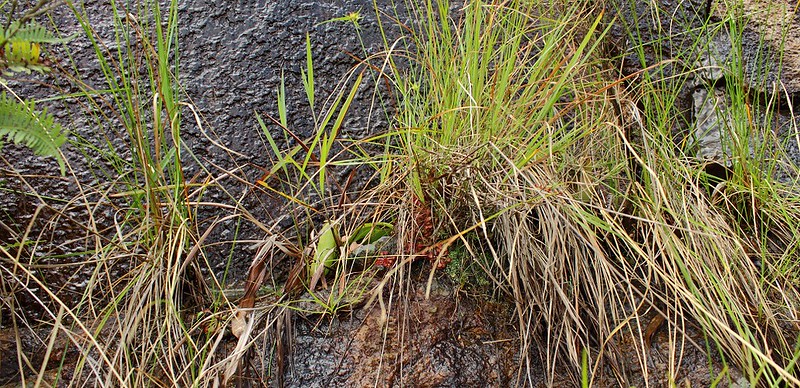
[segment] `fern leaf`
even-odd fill
[[[40,46],[39,44],[14,38],[8,41],[4,47],[6,60],[11,63],[26,63],[35,64],[39,62]]]
[[[50,156],[55,157],[59,164],[63,176],[65,172],[65,163],[59,151],[60,146],[64,144],[66,139],[61,126],[55,122],[53,117],[44,110],[36,112],[33,102],[20,101],[10,98],[3,92],[0,96],[0,145],[7,138],[17,144],[23,144],[33,150],[35,154],[42,156]]]
[[[0,40],[12,40],[34,43],[62,43],[71,40],[73,37],[60,38],[42,26],[36,23],[30,23],[20,26],[18,22],[14,22],[5,30],[0,30]]]
[[[21,72],[30,73],[30,70],[35,70],[43,73],[49,71],[48,67],[39,64],[39,58],[41,50],[41,44],[46,43],[56,43],[68,41],[73,38],[72,36],[65,38],[60,38],[49,31],[42,26],[35,23],[29,23],[21,26],[18,22],[14,22],[6,29],[0,29],[0,50],[0,66],[8,69],[11,73],[16,72]]]

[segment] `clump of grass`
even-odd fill
[[[61,348],[65,349],[57,372],[58,384],[68,386],[89,383],[114,386],[187,385],[215,379],[210,372],[222,333],[213,323],[223,319],[217,311],[210,311],[204,318],[196,317],[192,309],[200,309],[211,297],[205,278],[201,273],[203,241],[223,219],[215,221],[202,230],[197,218],[204,190],[216,182],[212,178],[200,183],[189,183],[183,176],[186,146],[181,143],[182,113],[188,107],[177,81],[179,57],[177,1],[163,5],[151,2],[135,5],[111,2],[112,37],[100,36],[81,7],[68,1],[67,5],[84,31],[83,38],[91,43],[106,84],[98,90],[82,80],[80,74],[59,73],[82,92],[67,97],[79,99],[89,120],[122,133],[122,143],[92,139],[76,139],[73,144],[78,150],[94,156],[83,168],[95,169],[91,172],[109,180],[91,183],[83,182],[67,164],[77,188],[77,196],[63,202],[35,194],[43,209],[56,214],[48,222],[54,227],[77,212],[88,219],[80,227],[85,230],[84,249],[71,255],[82,258],[71,279],[86,280],[85,291],[72,302],[64,300],[56,284],[46,284],[35,274],[37,262],[14,260],[13,272],[27,275],[18,279],[21,286],[35,280],[49,300],[39,301],[53,322],[47,353],[58,354]],[[118,49],[112,51],[105,45],[109,37]],[[52,367],[46,356],[39,371]],[[217,304],[220,310],[229,308],[221,301]],[[69,259],[63,271],[70,271]]]
[[[429,198],[457,234],[476,229],[492,248],[486,254],[494,258],[490,271],[498,286],[508,291],[517,304],[522,332],[522,354],[532,372],[529,356],[536,338],[540,343],[551,377],[559,360],[568,359],[579,365],[582,351],[589,348],[595,334],[608,338],[623,311],[589,313],[588,305],[630,306],[630,297],[610,285],[617,285],[615,261],[606,255],[594,226],[585,220],[585,201],[593,201],[625,190],[617,185],[625,182],[623,148],[605,146],[616,134],[608,123],[615,119],[606,92],[615,86],[596,71],[596,51],[604,33],[597,13],[584,2],[567,6],[563,14],[545,11],[541,5],[520,2],[494,3],[468,2],[458,23],[451,19],[447,2],[428,2],[416,11],[422,27],[411,33],[409,47],[416,47],[409,70],[395,69],[393,80],[397,83],[402,106],[397,118],[398,134],[409,156],[408,183],[418,198]]]
[[[118,177],[100,191],[98,203],[91,205],[90,218],[95,211],[110,205],[115,215],[111,234],[96,228],[96,249],[86,253],[92,261],[109,264],[97,267],[89,289],[98,288],[107,292],[102,297],[88,290],[80,304],[69,308],[94,342],[72,339],[80,353],[67,384],[79,384],[86,379],[109,385],[158,385],[165,380],[180,384],[191,384],[205,375],[212,342],[197,342],[197,324],[187,319],[186,308],[208,297],[203,278],[199,277],[198,250],[207,234],[202,234],[196,221],[202,187],[189,185],[183,176],[184,149],[180,133],[184,103],[178,82],[178,18],[176,1],[163,8],[159,3],[144,3],[134,8],[112,1],[113,41],[119,49],[111,51],[89,21],[89,15],[77,4],[67,3],[95,51],[97,63],[105,76],[106,89],[98,91],[78,77],[73,79],[86,101],[86,115],[103,125],[120,126],[124,148],[95,148],[115,170],[112,175]],[[79,146],[99,147],[93,139],[85,139]],[[89,168],[103,169],[103,165],[90,163]],[[127,269],[118,279],[120,268]]]
[[[696,325],[707,337],[706,349],[741,371],[753,383],[796,382],[794,332],[786,328],[797,307],[794,280],[776,269],[796,256],[795,242],[786,239],[796,228],[790,219],[796,217],[793,190],[770,180],[749,147],[735,154],[745,171],[709,196],[702,164],[692,162],[689,149],[679,149],[674,129],[684,124],[672,106],[688,76],[658,77],[660,63],[635,75],[641,84],[635,91],[626,89],[626,79],[605,66],[600,49],[604,34],[599,7],[588,2],[572,2],[557,10],[535,2],[466,2],[459,19],[451,20],[450,3],[429,1],[415,10],[420,25],[408,27],[409,68],[391,67],[391,76],[400,97],[396,136],[409,160],[406,166],[391,166],[417,198],[431,201],[453,235],[446,243],[473,231],[486,240],[486,252],[495,259],[489,271],[499,289],[506,290],[517,304],[524,371],[536,370],[531,351],[538,349],[545,364],[545,374],[552,380],[561,366],[570,365],[576,379],[599,379],[606,365],[619,381],[628,381],[625,364],[632,363],[647,377],[652,335],[644,312],[654,310],[665,319],[670,330],[668,380],[676,383],[681,375],[679,358],[688,334],[684,325]],[[635,339],[636,360],[623,360],[617,346],[626,337]],[[749,138],[765,129],[749,125],[740,138]]]

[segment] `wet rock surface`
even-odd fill
[[[779,0],[744,0],[741,7],[730,8],[727,0],[702,0],[680,1],[665,0],[650,2],[619,0],[610,3],[610,15],[615,18],[610,33],[610,38],[622,55],[624,72],[629,74],[666,61],[676,60],[676,63],[666,63],[658,70],[664,78],[678,75],[682,72],[697,70],[699,74],[716,71],[716,76],[703,78],[719,79],[728,69],[732,42],[740,46],[747,82],[749,87],[760,92],[770,92],[779,84],[782,91],[791,95],[800,90],[800,17],[791,1]],[[710,54],[716,57],[715,63],[708,63],[703,60]],[[633,41],[643,42],[642,46],[635,46]],[[702,69],[706,64],[714,67]]]
[[[426,281],[421,279],[410,280],[402,294],[384,292],[385,313],[377,303],[334,316],[302,313],[293,314],[292,347],[283,378],[286,387],[366,386],[462,387],[560,386],[576,386],[571,366],[559,365],[552,374],[546,371],[534,348],[530,363],[520,371],[519,335],[514,305],[505,299],[495,300],[469,296],[453,285],[447,277],[437,276],[432,284],[430,297],[426,298]],[[714,383],[732,387],[750,386],[738,371],[727,369],[719,356],[706,354],[703,332],[690,321],[677,328],[657,319],[657,313],[651,311],[643,316],[643,324],[654,328],[645,340],[628,333],[615,336],[609,344],[619,353],[615,355],[609,353],[605,363],[591,372],[592,386],[604,387],[623,386],[710,386]],[[670,342],[677,333],[684,339],[671,347]],[[639,341],[647,341],[646,352],[638,351]],[[272,386],[279,386],[275,377],[269,380]]]
[[[784,0],[744,0],[741,5],[721,0],[711,0],[709,6],[711,16],[716,19],[724,19],[727,15],[732,14],[745,20],[743,31],[721,31],[722,34],[742,34],[734,41],[740,41],[745,70],[750,88],[763,92],[770,92],[776,88],[784,93],[793,94],[800,92],[800,15],[797,11],[796,2]]]
[[[0,386],[7,387],[19,386],[14,382],[20,382],[23,372],[26,376],[28,381],[35,381],[38,377],[40,371],[51,371],[43,375],[45,384],[52,384],[55,376],[54,371],[58,369],[62,362],[71,363],[77,355],[77,349],[70,347],[66,336],[57,334],[55,339],[52,339],[52,349],[48,354],[47,347],[53,333],[45,328],[38,328],[34,330],[22,331],[18,334],[10,330],[0,330],[0,380]],[[17,350],[22,349],[22,357]],[[20,363],[24,366],[20,371]],[[41,368],[42,364],[46,364],[45,368]]]
[[[308,2],[276,1],[231,2],[207,0],[181,2],[179,8],[181,20],[181,84],[202,116],[205,135],[191,119],[186,121],[185,139],[199,163],[188,163],[186,175],[190,176],[202,167],[210,168],[212,174],[222,174],[226,170],[241,168],[241,175],[250,182],[255,182],[272,166],[274,158],[255,118],[255,113],[278,117],[277,93],[284,79],[289,130],[302,139],[309,139],[315,132],[313,115],[322,115],[325,100],[335,93],[335,88],[346,86],[343,81],[360,59],[383,50],[372,1],[353,0],[312,1]],[[214,260],[214,272],[221,278],[226,270],[230,279],[243,279],[255,253],[233,243],[233,238],[262,238],[264,232],[253,225],[241,224],[236,237],[236,225],[232,222],[211,237],[210,243],[220,242],[218,253],[229,260]],[[360,138],[388,129],[387,115],[372,99],[375,83],[365,81],[343,123],[340,138]],[[282,216],[281,200],[265,191],[254,190],[243,199],[243,207],[267,224]],[[301,70],[306,67],[306,35],[311,43],[317,101],[314,113],[309,105],[301,78]],[[361,16],[359,31],[348,22],[327,22],[357,11]],[[286,137],[280,127],[265,120],[279,147],[289,147],[283,141]],[[227,203],[232,201],[221,192],[212,190],[204,198],[211,202]],[[228,191],[235,192],[246,190],[247,186],[227,180]],[[391,1],[377,1],[377,8],[391,13]],[[350,170],[333,168],[331,173],[345,176]],[[232,155],[219,147],[221,145],[239,154]],[[217,214],[209,212],[202,216],[209,219]]]
[[[680,327],[672,326],[657,318],[657,314],[652,312],[642,316],[648,324],[648,328],[656,328],[644,337],[646,352],[642,354],[638,352],[636,342],[641,340],[637,336],[623,335],[618,337],[619,342],[615,344],[620,351],[620,358],[615,358],[596,374],[593,386],[603,387],[622,386],[639,387],[694,386],[707,387],[716,385],[727,387],[750,387],[740,372],[725,366],[718,354],[707,354],[703,332],[693,322],[683,321]],[[670,337],[675,337],[676,333],[682,340],[670,346]],[[654,322],[663,322],[654,326]]]
[[[296,335],[291,363],[286,372],[285,384],[292,387],[335,386],[403,386],[426,387],[457,386],[466,387],[515,386],[517,381],[519,346],[513,306],[506,303],[478,300],[458,294],[452,286],[434,282],[430,298],[425,299],[425,283],[412,285],[406,295],[387,302],[385,316],[377,304],[366,310],[359,310],[349,316],[323,323],[312,318],[295,318]]]

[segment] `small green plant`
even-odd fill
[[[461,289],[478,294],[485,294],[491,289],[492,281],[490,277],[487,273],[487,269],[491,266],[489,257],[474,257],[466,248],[463,244],[454,244],[449,250],[448,255],[450,262],[444,269],[445,274]]]
[[[65,173],[65,162],[59,150],[66,140],[63,128],[55,122],[52,116],[46,110],[36,111],[34,102],[23,99],[14,93],[2,77],[11,75],[16,72],[29,72],[33,70],[43,73],[49,71],[49,67],[40,61],[41,45],[45,43],[57,43],[66,41],[59,38],[44,28],[32,22],[24,24],[18,20],[0,30],[0,73],[0,82],[5,89],[0,96],[0,148],[6,139],[18,144],[23,144],[33,150],[37,155],[54,157],[58,162],[62,175]],[[30,14],[26,14],[23,19],[30,19]]]
[[[0,95],[0,148],[4,139],[9,139],[17,144],[23,144],[32,149],[37,155],[54,157],[58,162],[63,175],[65,172],[65,162],[58,149],[66,142],[66,137],[62,128],[46,110],[39,111],[35,110],[34,102],[11,98],[3,91]]]
[[[58,37],[44,27],[34,22],[30,22],[23,24],[19,21],[15,21],[6,28],[0,29],[0,67],[4,75],[11,75],[15,72],[29,73],[35,71],[42,73],[49,72],[50,68],[41,61],[41,44],[50,44],[61,43],[70,40]]]

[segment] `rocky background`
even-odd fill
[[[800,17],[795,0],[745,0],[740,3],[723,0],[706,0],[645,2],[620,0],[611,2],[610,13],[615,19],[609,39],[621,54],[621,68],[626,76],[647,70],[653,78],[665,80],[665,85],[678,85],[680,96],[674,107],[676,116],[682,117],[674,131],[680,137],[688,137],[696,146],[695,156],[701,161],[711,161],[725,165],[730,165],[729,133],[736,119],[729,112],[731,87],[742,87],[752,104],[751,108],[752,120],[772,127],[780,146],[787,156],[781,163],[797,165],[800,161],[796,122],[799,115],[796,96],[800,89]],[[786,181],[798,178],[780,167],[774,174],[776,179]],[[638,36],[643,45],[632,46],[630,36]],[[763,139],[752,139],[757,144]],[[734,65],[741,60],[742,66]]]

